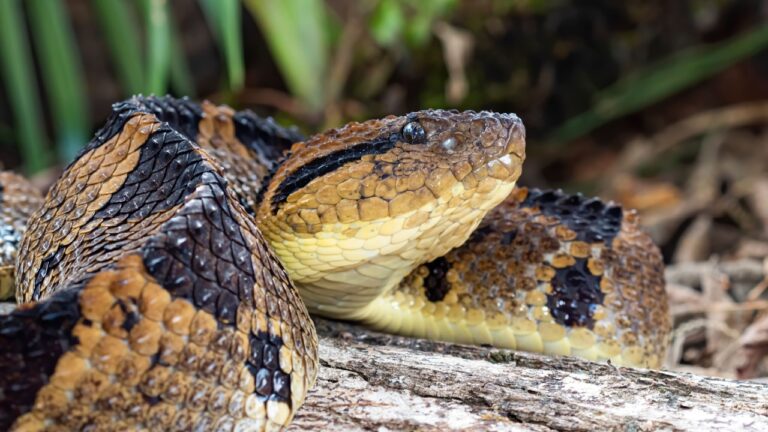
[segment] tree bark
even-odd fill
[[[291,430],[359,431],[368,430],[405,430],[438,431],[446,430],[573,431],[618,430],[622,431],[689,430],[702,431],[709,430],[768,431],[768,384],[702,377],[684,373],[623,368],[571,358],[554,357],[482,347],[454,345],[379,334],[348,324],[317,320],[320,343],[321,367],[317,384],[296,416]]]

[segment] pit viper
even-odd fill
[[[484,111],[427,110],[347,125],[306,138],[295,131],[246,111],[170,97],[137,97],[115,104],[109,119],[42,199],[22,178],[7,173],[0,175],[0,292],[15,295],[19,307],[0,318],[0,430],[280,430],[288,425],[316,380],[318,365],[317,337],[309,314],[359,322],[378,330],[418,337],[604,360],[623,365],[659,367],[670,328],[661,254],[639,227],[636,214],[612,203],[556,191],[515,187],[525,158],[525,129],[518,116]]]

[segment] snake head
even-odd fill
[[[525,134],[522,122],[513,114],[468,111],[426,110],[409,114],[356,123],[315,135],[304,142],[295,144],[286,162],[277,170],[264,194],[257,217],[260,226],[300,289],[309,285],[338,286],[338,280],[380,292],[417,265],[442,254],[464,242],[488,210],[500,203],[511,191],[521,171],[524,158]],[[357,292],[355,296],[363,303],[370,294]],[[304,295],[311,310],[313,300]],[[331,299],[319,299],[319,304]]]
[[[525,155],[525,130],[519,118],[513,114],[502,114],[484,111],[425,110],[398,117],[394,116],[357,123],[316,135],[292,148],[290,157],[276,173],[267,189],[262,207],[297,230],[313,232],[325,223],[365,221],[397,216],[460,193],[466,198],[473,192],[486,193],[497,186],[515,182],[519,176]]]

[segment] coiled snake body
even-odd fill
[[[27,224],[15,262],[17,310],[0,318],[0,429],[33,430],[278,430],[288,425],[318,373],[317,338],[308,311],[333,318],[357,320],[375,328],[407,335],[583,357],[657,368],[669,329],[660,255],[648,237],[638,230],[634,214],[602,201],[550,191],[514,189],[524,158],[524,128],[515,115],[433,110],[353,124],[303,140],[297,133],[247,112],[171,98],[138,97],[115,105],[110,119],[48,193]],[[24,184],[20,178],[1,177],[0,255],[12,236],[2,237],[11,219],[24,220],[37,201],[33,192],[22,192],[26,206],[14,205],[10,184]],[[0,288],[9,287],[7,262],[0,261]],[[17,243],[25,224],[15,223],[13,237]]]

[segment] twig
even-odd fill
[[[701,112],[673,124],[651,137],[649,141],[654,144],[651,150],[633,161],[635,165],[629,168],[634,169],[657,158],[678,144],[698,135],[702,135],[711,131],[735,128],[757,123],[768,123],[768,101],[761,101],[735,105]]]

